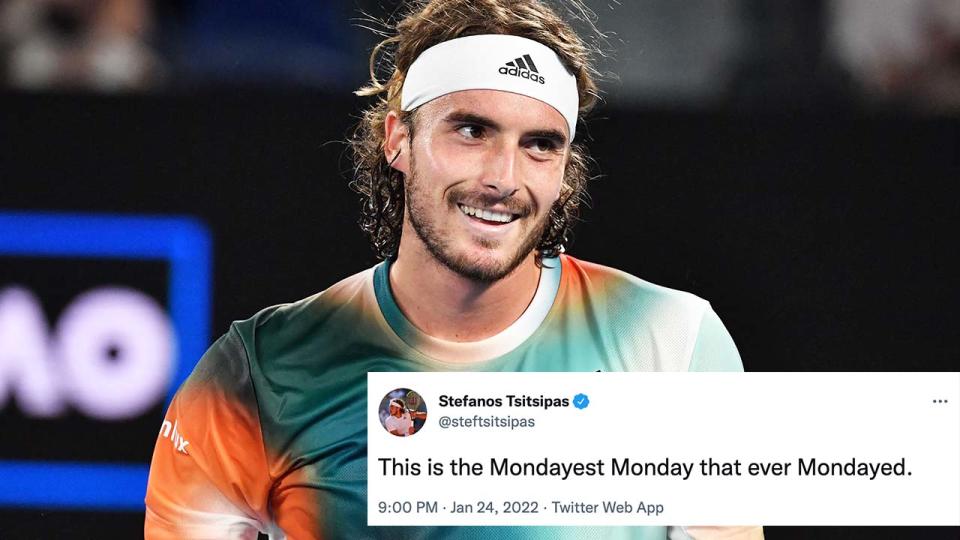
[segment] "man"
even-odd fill
[[[384,421],[384,425],[388,432],[394,435],[403,437],[413,435],[415,431],[413,420],[418,419],[425,420],[426,414],[422,412],[409,411],[402,399],[394,399],[390,401],[389,410],[389,415]]]
[[[398,436],[407,436],[412,434],[413,424],[409,414],[406,413],[406,408],[398,398],[390,401],[389,410],[389,414],[384,423],[385,428],[392,434]]]
[[[294,538],[667,538],[667,528],[371,528],[366,526],[366,373],[370,371],[512,371],[743,370],[734,344],[707,302],[691,295],[655,286],[624,273],[560,255],[586,179],[582,150],[572,144],[578,118],[592,106],[596,92],[586,46],[566,22],[535,0],[437,0],[415,4],[383,46],[390,48],[394,70],[386,84],[374,83],[360,93],[385,97],[365,115],[353,141],[358,162],[354,187],[363,195],[363,227],[385,262],[297,303],[268,308],[247,321],[237,322],[211,347],[173,401],[167,416],[188,444],[185,450],[159,439],[153,460],[147,496],[146,538],[253,538],[258,530]],[[670,538],[737,532],[744,538],[763,537],[759,531],[672,529]]]

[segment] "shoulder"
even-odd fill
[[[336,360],[345,347],[350,347],[352,337],[358,335],[369,336],[374,332],[361,330],[376,318],[371,315],[377,308],[372,279],[373,268],[348,277],[320,292],[294,302],[274,305],[261,310],[247,319],[234,321],[226,333],[213,347],[223,353],[213,359],[222,371],[224,364],[244,364],[255,383],[276,373],[300,373],[300,368],[307,365],[319,368],[327,362]]]
[[[693,294],[655,284],[618,269],[563,256],[563,281],[564,301],[568,311],[582,312],[588,323],[597,329],[595,333],[609,351],[616,351],[615,356],[623,361],[623,366],[610,366],[618,369],[652,371],[686,371],[691,366],[691,359],[705,316],[712,311],[707,301]]]
[[[297,339],[315,331],[318,326],[328,326],[335,321],[363,311],[372,298],[372,279],[373,267],[348,277],[318,293],[294,302],[278,304],[263,309],[247,319],[234,321],[231,326],[231,331],[236,332],[249,351],[259,341],[278,339]]]
[[[666,310],[675,315],[683,314],[699,320],[709,308],[709,302],[691,293],[655,284],[621,270],[562,255],[564,280],[573,294],[595,297],[599,297],[612,307],[633,308],[641,308],[654,311]]]
[[[347,277],[322,291],[297,301],[266,307],[247,319],[234,321],[232,325],[243,338],[255,333],[272,331],[303,323],[309,323],[328,316],[356,302],[362,301],[372,283],[372,268]]]

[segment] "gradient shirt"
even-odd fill
[[[743,371],[734,343],[708,303],[694,295],[654,285],[623,272],[565,256],[545,260],[534,299],[517,321],[494,337],[467,343],[444,341],[422,333],[406,319],[390,293],[388,261],[352,276],[307,299],[266,309],[247,320],[233,323],[228,332],[212,345],[171,403],[154,452],[146,500],[146,538],[256,538],[259,530],[276,538],[450,538],[551,538],[603,538],[666,539],[667,527],[367,527],[366,522],[366,372],[403,371]],[[682,530],[671,528],[670,537],[686,538]]]

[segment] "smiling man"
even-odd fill
[[[541,276],[535,251],[550,221],[550,211],[559,199],[568,146],[568,128],[562,116],[552,106],[523,95],[497,90],[465,90],[439,97],[419,108],[408,125],[401,122],[397,113],[390,111],[385,120],[387,154],[395,156],[391,165],[405,177],[404,200],[407,208],[397,256],[390,269],[391,288],[402,311],[413,324],[433,337],[461,342],[491,337],[517,320],[530,303]],[[447,47],[462,46],[464,42],[509,39],[505,36],[475,36],[446,42]]]
[[[536,0],[438,0],[414,3],[391,36],[372,55],[389,60],[390,77],[358,92],[381,98],[366,112],[352,140],[356,161],[355,187],[362,199],[361,227],[384,262],[299,302],[272,307],[236,324],[210,348],[172,402],[166,418],[189,445],[183,452],[158,437],[147,491],[146,538],[255,538],[258,531],[289,538],[762,538],[760,528],[612,527],[608,528],[474,527],[371,528],[366,526],[366,374],[370,371],[650,371],[743,370],[735,345],[707,302],[690,294],[659,287],[622,272],[562,254],[587,181],[584,150],[574,143],[578,122],[596,101],[589,48],[557,14]]]

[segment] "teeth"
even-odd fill
[[[480,209],[460,204],[458,208],[467,215],[480,218],[484,220],[505,223],[512,221],[513,217],[511,214],[494,212]]]

